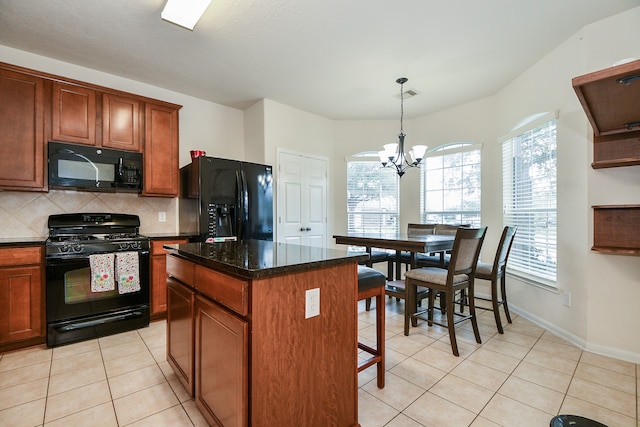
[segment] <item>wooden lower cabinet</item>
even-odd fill
[[[44,342],[44,293],[43,248],[38,246],[19,248],[6,248],[0,249],[0,351],[8,350],[37,343]]]
[[[195,403],[202,414],[212,426],[254,427],[293,426],[324,427],[328,426],[349,427],[357,426],[357,319],[356,304],[357,278],[356,265],[347,264],[252,279],[237,277],[182,258],[171,253],[167,257],[168,289],[168,359],[177,376],[191,394],[195,389]],[[322,299],[320,315],[305,319],[306,290],[318,288]],[[193,310],[193,324],[187,318]],[[189,359],[190,350],[194,358]]]
[[[172,278],[167,278],[167,301],[168,305],[167,318],[167,361],[173,369],[177,377],[191,397],[194,397],[194,314],[195,292],[190,288]]]
[[[196,341],[195,350],[196,380],[195,399],[196,405],[210,424],[228,427],[240,427],[248,425],[248,337],[249,325],[242,318],[227,311],[217,304],[201,296],[197,296],[195,316]]]
[[[151,241],[151,260],[150,273],[151,290],[150,297],[151,315],[152,319],[156,319],[165,317],[167,312],[167,293],[166,278],[167,274],[166,267],[166,256],[167,252],[163,249],[163,245],[168,244],[184,244],[189,242],[187,237],[182,239],[155,239]]]

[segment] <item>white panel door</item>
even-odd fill
[[[327,160],[303,155],[280,151],[278,158],[277,197],[277,216],[278,220],[277,233],[277,241],[312,246],[322,247],[326,246],[327,200]]]

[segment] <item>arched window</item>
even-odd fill
[[[363,152],[347,158],[347,200],[348,232],[363,233],[398,232],[399,228],[399,177],[389,169],[382,169],[378,154],[374,152]]]
[[[421,193],[420,210],[422,223],[469,224],[480,227],[481,213],[481,153],[482,145],[468,142],[457,142],[440,146],[428,152],[422,166]]]

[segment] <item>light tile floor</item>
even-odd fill
[[[483,345],[476,344],[468,321],[457,328],[461,357],[452,356],[447,332],[439,327],[428,327],[423,322],[406,337],[402,334],[403,303],[386,299],[386,340],[387,362],[386,387],[381,390],[376,387],[375,366],[359,374],[359,419],[362,427],[493,426],[547,427],[551,418],[559,413],[572,413],[598,420],[612,427],[640,427],[639,413],[640,366],[583,351],[522,318],[514,315],[513,324],[506,325],[504,335],[497,334],[492,312],[479,312],[479,320]],[[37,347],[0,355],[0,426],[92,426],[203,426],[207,424],[176,378],[165,359],[166,322],[153,322],[148,328],[52,349]],[[361,301],[359,307],[359,335],[362,342],[375,338],[374,311],[366,312]]]

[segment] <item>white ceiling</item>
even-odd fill
[[[159,16],[166,0],[0,0],[0,44],[150,84],[237,108],[245,108],[263,97],[332,119],[390,119],[399,117],[399,86],[394,80],[403,76],[410,78],[404,89],[417,91],[418,95],[405,101],[405,116],[414,117],[494,94],[550,51],[588,24],[640,5],[640,0],[221,0],[214,0],[192,32],[162,20]]]

